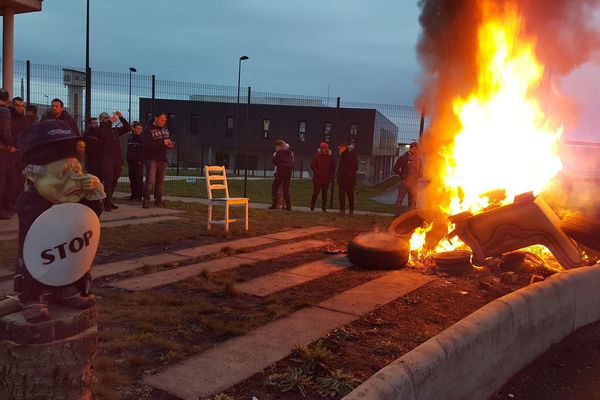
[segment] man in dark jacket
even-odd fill
[[[142,208],[149,208],[150,197],[152,192],[154,193],[155,206],[163,206],[162,196],[162,192],[167,166],[167,150],[173,149],[175,144],[171,141],[169,132],[166,127],[167,117],[164,112],[159,112],[154,115],[154,121],[145,127],[142,134],[146,175]]]
[[[131,194],[128,199],[131,200],[142,200],[143,194],[143,186],[144,160],[142,134],[143,128],[142,123],[135,121],[132,125],[132,132],[128,139],[127,146],[127,152],[128,174],[130,182],[130,186]]]
[[[131,128],[128,122],[119,111],[115,111],[112,117],[106,112],[102,112],[99,117],[99,125],[96,131],[96,136],[98,140],[99,152],[101,156],[101,162],[102,180],[106,194],[105,204],[105,211],[110,211],[119,208],[112,201],[112,196],[117,184],[121,172],[122,164],[121,147],[119,137],[131,131]],[[113,128],[113,124],[118,118],[123,126]]]
[[[278,197],[279,187],[283,186],[283,197],[286,210],[291,211],[291,202],[289,189],[294,163],[294,154],[289,148],[289,144],[279,138],[275,143],[275,152],[273,156],[272,162],[276,167],[275,178],[272,185],[272,204],[270,209],[278,209]]]
[[[31,125],[31,120],[24,115],[25,107],[24,100],[20,97],[15,97],[12,101],[12,106],[9,108],[11,116],[11,137],[8,144],[17,151],[6,154],[7,159],[5,185],[6,188],[0,200],[0,218],[10,218],[14,214],[16,201],[18,196],[23,190],[25,180],[22,174],[23,167],[18,150],[17,145],[18,138],[25,128]]]
[[[313,172],[313,192],[310,207],[311,211],[314,211],[315,205],[320,190],[322,199],[322,211],[326,213],[327,194],[328,186],[334,176],[335,170],[335,163],[333,159],[331,150],[326,142],[322,142],[319,148],[313,158],[311,164],[311,168]]]
[[[101,162],[102,156],[100,149],[100,145],[97,138],[98,120],[95,116],[88,119],[86,125],[86,129],[83,136],[89,139],[86,146],[85,151],[86,158],[85,163],[86,171],[102,180]]]
[[[352,216],[354,209],[354,188],[356,184],[356,175],[358,168],[358,158],[354,150],[354,146],[352,145],[347,146],[343,143],[338,146],[340,154],[337,176],[339,191],[339,197],[340,213],[345,214],[345,197],[348,196],[349,208],[349,212]]]
[[[65,122],[69,125],[71,129],[77,136],[81,136],[80,133],[77,122],[75,120],[64,108],[64,104],[62,100],[56,98],[51,101],[51,108],[47,112],[43,114],[41,120],[43,121],[51,119],[61,120]]]
[[[10,100],[8,91],[2,88],[0,91],[0,200],[4,199],[4,195],[7,190],[8,162],[10,156],[18,151],[14,145],[11,145],[12,139],[11,124],[11,114],[8,107]],[[0,219],[8,219],[13,215],[0,209]]]
[[[398,158],[393,168],[393,171],[400,176],[401,181],[398,191],[396,203],[396,215],[400,215],[404,198],[408,195],[408,210],[414,209],[416,205],[417,187],[417,182],[422,174],[422,166],[421,161],[418,155],[418,143],[412,142],[409,147],[408,151]]]

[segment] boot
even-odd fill
[[[49,321],[50,319],[48,308],[46,304],[40,301],[33,301],[23,304],[23,316],[27,322],[32,324]]]

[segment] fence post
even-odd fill
[[[268,157],[267,153],[265,153],[264,158],[264,164],[263,173],[263,177],[266,178],[267,161],[267,157]]]
[[[424,130],[424,126],[425,114],[423,109],[421,112],[420,125],[419,133],[419,137],[420,139],[422,135]]]
[[[247,130],[245,143],[246,143],[245,156],[244,158],[245,162],[244,169],[245,167],[244,180],[244,192],[243,197],[247,197],[247,190],[248,160],[248,146],[250,134],[250,112],[251,92],[251,88],[252,87],[248,86],[247,107],[247,120],[246,118],[247,125]]]
[[[204,166],[205,165],[204,158],[204,146],[202,143],[201,148],[201,152],[200,169],[200,176],[203,176]]]
[[[151,81],[151,112],[154,113],[154,109],[155,91],[155,76],[153,73]]]
[[[338,116],[339,118],[340,102],[340,97],[337,98],[335,117],[334,135],[332,135],[330,141],[330,145],[332,153],[332,161],[334,158],[335,151],[334,146],[333,139],[338,133],[339,123]],[[329,208],[333,208],[334,199],[335,181],[335,170],[334,174],[331,180],[331,190],[330,197]]]
[[[301,161],[300,164],[300,177],[302,180],[303,176],[304,168],[303,161]]]
[[[26,104],[30,106],[30,91],[31,87],[30,80],[30,64],[31,66],[30,60],[26,60]]]

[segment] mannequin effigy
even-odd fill
[[[27,254],[24,254],[24,245],[32,227],[39,217],[54,206],[59,204],[78,203],[85,205],[94,211],[91,218],[97,218],[101,212],[105,196],[102,184],[96,176],[84,173],[80,159],[84,154],[86,138],[76,135],[65,122],[56,120],[47,120],[35,124],[25,130],[19,138],[19,150],[25,166],[23,173],[27,181],[27,188],[18,198],[16,207],[19,220],[19,250],[15,278],[15,289],[23,306],[24,317],[30,324],[50,320],[47,304],[52,301],[64,306],[79,309],[89,308],[94,305],[95,299],[91,291],[91,276],[88,265],[83,275],[72,282],[67,281],[59,285],[48,285],[35,278],[32,273],[33,269],[26,265]],[[42,255],[47,260],[54,256],[47,253]],[[59,247],[61,257],[64,249]]]

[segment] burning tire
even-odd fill
[[[580,213],[566,213],[561,222],[561,228],[566,235],[578,242],[592,249],[600,251],[600,220],[586,216]]]
[[[424,209],[415,209],[407,212],[394,219],[388,228],[388,232],[399,236],[408,241],[415,230],[428,224],[432,224],[430,231],[427,231],[425,248],[434,248],[444,236],[448,234],[448,226],[446,217],[440,210]]]
[[[366,233],[358,236],[351,241],[348,246],[348,259],[355,265],[368,269],[398,269],[405,266],[409,259],[410,248],[409,243],[398,236],[387,233]]]

